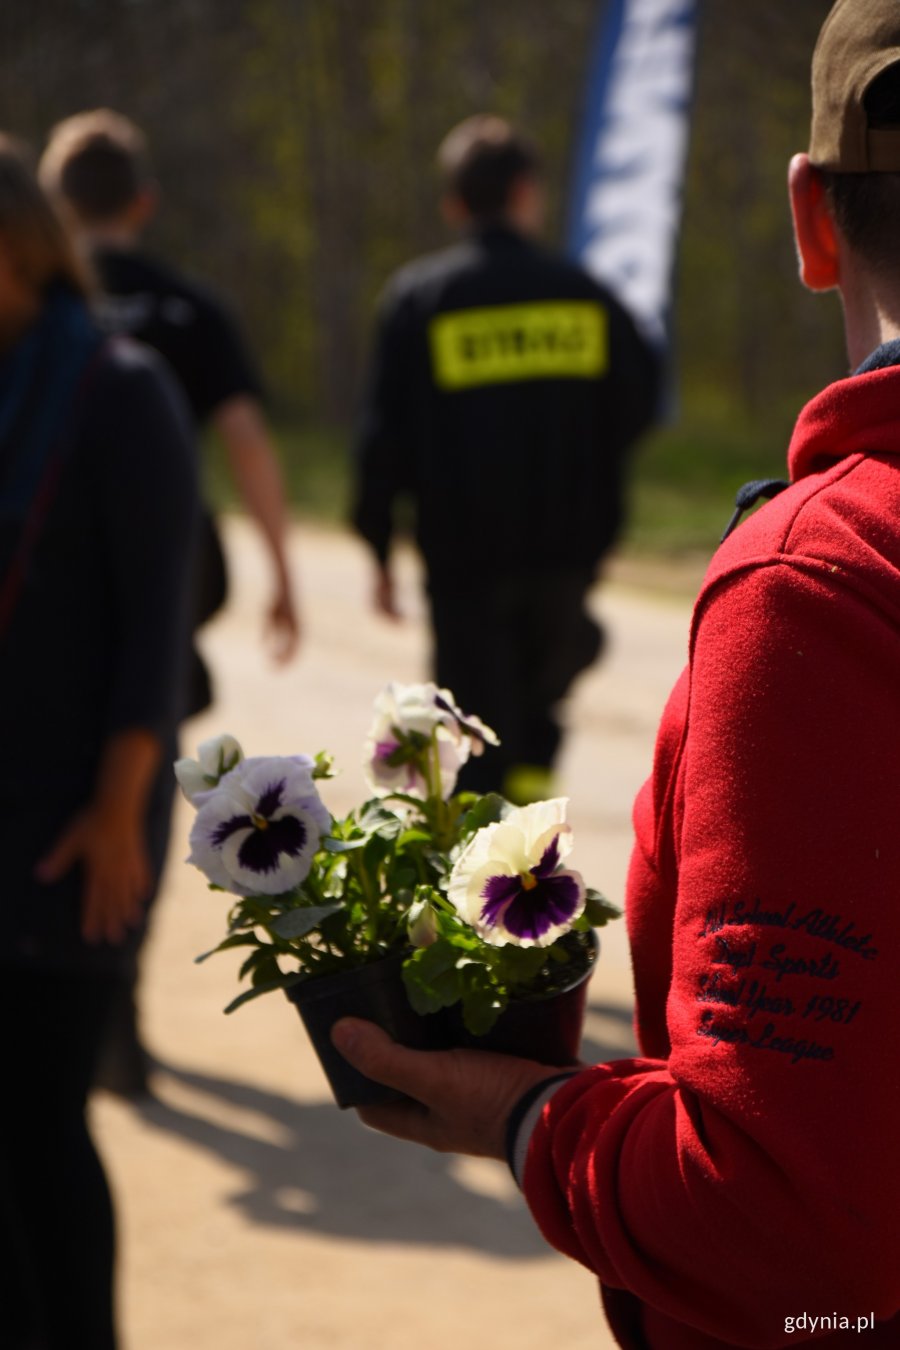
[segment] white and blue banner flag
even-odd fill
[[[698,0],[608,0],[593,57],[573,190],[569,235],[569,251],[620,299],[648,338],[660,345],[666,342],[674,256],[679,223],[692,94]]]

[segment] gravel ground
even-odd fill
[[[145,1036],[158,1060],[153,1099],[138,1108],[98,1092],[93,1108],[97,1132],[118,1199],[122,1261],[120,1297],[125,1350],[459,1350],[543,1350],[552,1342],[573,1350],[600,1350],[613,1344],[602,1320],[592,1276],[545,1247],[504,1167],[489,1161],[446,1158],[375,1135],[333,1104],[295,1013],[280,997],[262,1000],[225,1019],[220,1010],[233,994],[236,963],[228,953],[196,968],[191,957],[218,941],[226,906],[183,864],[190,813],[185,805],[176,818],[170,866],[146,959],[144,989]],[[185,748],[222,729],[234,732],[250,754],[332,749],[343,771],[328,792],[334,810],[348,809],[363,791],[359,759],[373,694],[386,680],[424,677],[428,650],[414,562],[405,557],[401,570],[407,622],[393,627],[368,614],[366,560],[355,543],[340,534],[306,528],[293,541],[303,591],[306,639],[300,658],[285,670],[270,666],[259,641],[267,575],[259,547],[246,523],[234,519],[226,531],[235,589],[228,613],[208,632],[205,644],[217,675],[217,708],[187,728]],[[577,839],[572,863],[611,898],[621,902],[630,843],[630,801],[649,769],[653,735],[662,704],[686,651],[688,610],[683,599],[657,598],[613,584],[595,597],[612,637],[606,662],[581,680],[570,706],[571,733],[560,773]],[[587,1021],[585,1055],[612,1058],[631,1053],[631,986],[623,924],[605,934]]]

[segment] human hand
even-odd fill
[[[275,598],[267,612],[266,619],[266,629],[271,641],[274,659],[280,664],[285,664],[295,656],[300,642],[301,630],[300,619],[290,587],[285,578],[279,585]]]
[[[358,1108],[362,1122],[384,1133],[422,1144],[440,1152],[452,1152],[504,1159],[507,1120],[519,1099],[536,1084],[558,1076],[559,1070],[529,1060],[478,1050],[416,1051],[398,1045],[376,1024],[344,1017],[332,1029],[332,1043],[353,1066],[368,1077],[402,1092],[415,1100]]]
[[[152,875],[141,824],[130,815],[111,808],[92,805],[74,818],[56,841],[52,849],[37,865],[35,874],[39,881],[49,884],[63,878],[77,862],[82,864],[84,874],[81,927],[82,937],[89,943],[104,941],[117,945],[124,940],[128,928],[138,923],[152,887]]]
[[[393,622],[401,622],[404,616],[397,603],[394,576],[391,570],[387,564],[376,564],[373,592],[373,603],[375,611]]]

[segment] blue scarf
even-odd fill
[[[48,293],[38,319],[16,346],[0,360],[0,519],[8,524],[26,519],[51,458],[64,455],[72,422],[73,404],[81,380],[104,340],[83,299],[67,286],[55,285]]]

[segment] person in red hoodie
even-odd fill
[[[514,1167],[536,1221],[549,1242],[597,1274],[616,1339],[631,1350],[764,1350],[814,1339],[821,1346],[855,1345],[900,1346],[900,1025],[896,960],[900,945],[900,212],[900,3],[896,0],[839,0],[828,15],[813,57],[812,146],[790,164],[790,193],[803,281],[814,290],[839,288],[853,375],[826,388],[801,413],[788,452],[790,484],[728,536],[710,566],[693,614],[689,663],[663,714],[652,776],[638,797],[627,905],[642,1057],[575,1070],[565,1076],[529,1061],[469,1051],[423,1053],[399,1048],[368,1023],[346,1020],[335,1028],[335,1043],[356,1066],[416,1100],[360,1112],[367,1124],[442,1149],[501,1157],[509,1133]]]

